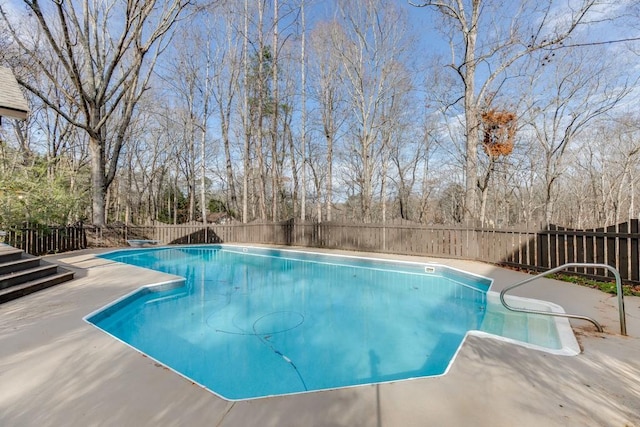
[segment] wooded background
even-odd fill
[[[542,222],[580,229],[618,223],[638,217],[640,118],[637,106],[639,7],[637,2],[602,3],[594,0],[563,1],[420,1],[417,5],[383,0],[337,0],[209,1],[161,0],[138,2],[71,0],[48,2],[25,0],[0,5],[0,64],[11,67],[29,100],[32,113],[27,121],[4,120],[0,133],[0,224],[6,227],[26,222],[47,224],[92,223],[96,225],[203,222],[213,213],[223,213],[241,222],[284,220],[386,223],[398,219],[436,226],[476,221],[485,226],[533,226]],[[490,111],[513,114],[515,133],[504,132],[482,120]],[[511,134],[512,151],[491,149],[507,133]]]

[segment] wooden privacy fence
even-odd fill
[[[87,248],[87,240],[84,228],[81,224],[65,226],[50,226],[27,224],[20,226],[0,227],[0,241],[33,255],[41,255],[64,252]]]
[[[463,226],[455,227],[414,225],[352,224],[323,223],[319,224],[293,224],[290,233],[293,245],[328,248],[345,249],[474,260],[532,270],[543,271],[568,263],[602,263],[615,267],[626,282],[640,283],[639,220],[633,219],[628,222],[609,227],[578,230],[553,225],[536,230],[518,229],[501,229]],[[602,279],[612,279],[613,275],[606,269],[575,268],[570,271]]]
[[[157,223],[147,226],[111,226],[106,228],[84,227],[52,227],[49,232],[31,236],[27,229],[22,229],[19,240],[9,230],[5,242],[34,254],[59,252],[87,247],[87,233],[92,246],[126,246],[129,239],[143,239],[156,240],[161,244],[244,243],[270,244],[377,252],[474,260],[526,269],[543,271],[567,263],[603,263],[615,267],[626,282],[640,283],[639,222],[635,219],[625,223],[603,228],[578,230],[552,226],[536,230],[518,229],[500,229],[464,226],[427,226],[409,223],[391,224],[325,223],[305,222],[290,220],[276,223],[222,224],[204,224],[198,223],[175,225]],[[574,272],[610,280],[611,275],[607,270],[583,268]]]

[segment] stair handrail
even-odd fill
[[[564,313],[559,313],[544,311],[521,308],[510,306],[505,300],[505,294],[510,290],[548,275],[571,268],[580,267],[585,268],[603,268],[609,270],[614,274],[616,281],[616,288],[620,321],[620,327],[621,335],[627,336],[624,302],[621,278],[619,272],[613,267],[607,264],[595,263],[567,263],[523,280],[505,288],[500,293],[500,300],[503,306],[510,311],[536,314],[578,319],[589,321],[596,326],[598,332],[603,332],[602,326],[594,319],[586,316]]]

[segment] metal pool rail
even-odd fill
[[[607,264],[585,263],[568,263],[531,277],[503,289],[500,293],[500,299],[503,306],[509,310],[516,312],[520,312],[561,317],[579,319],[588,321],[595,325],[599,333],[604,331],[602,327],[596,320],[586,316],[563,313],[557,313],[534,310],[519,308],[510,306],[505,300],[505,294],[509,291],[515,288],[543,277],[570,268],[579,267],[602,268],[607,269],[613,273],[615,277],[620,321],[620,330],[622,335],[627,335],[625,314],[623,294],[621,278],[619,272],[613,267]]]

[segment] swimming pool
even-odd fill
[[[511,313],[496,306],[496,297],[489,290],[492,280],[435,264],[425,264],[226,245],[125,250],[113,252],[101,257],[181,276],[185,279],[142,288],[86,318],[94,325],[226,399],[236,400],[440,375],[445,373],[466,335],[470,333],[503,335],[507,340],[522,341],[554,351],[564,351],[554,319],[544,316],[517,315],[518,321],[514,322]]]

